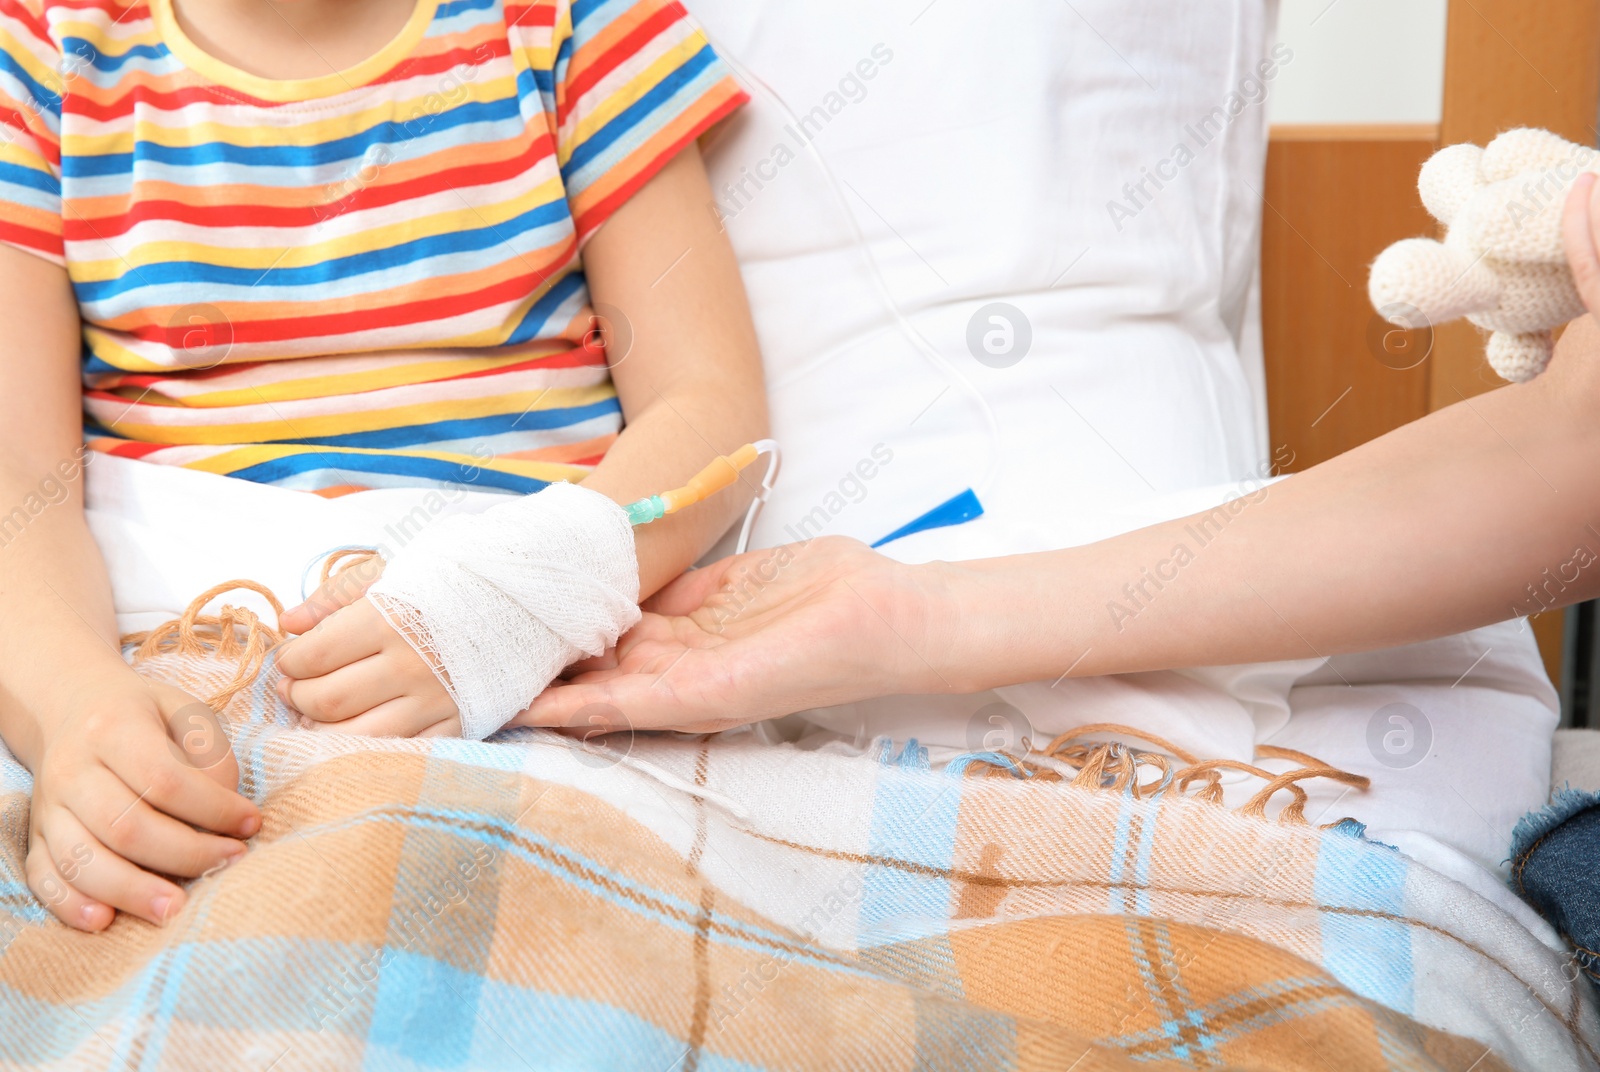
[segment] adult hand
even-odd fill
[[[645,616],[607,655],[575,665],[568,681],[551,686],[511,724],[608,732],[628,728],[709,732],[802,710],[888,694],[949,691],[935,667],[945,621],[933,611],[939,593],[931,571],[894,562],[854,540],[826,536],[806,543],[747,553],[683,575],[645,604]]]
[[[1600,184],[1594,174],[1586,173],[1578,177],[1566,202],[1563,219],[1563,232],[1566,255],[1579,293],[1591,314],[1600,317]]]

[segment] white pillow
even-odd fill
[[[714,135],[707,152],[720,214],[741,260],[766,361],[776,435],[785,449],[784,475],[755,532],[758,547],[826,531],[876,540],[966,488],[976,490],[990,521],[904,541],[889,550],[918,557],[984,555],[1018,541],[1056,547],[1108,534],[1083,511],[1118,511],[1160,494],[1238,480],[1259,469],[1266,452],[1258,336],[1249,299],[1257,261],[1266,122],[1262,103],[1287,56],[1270,48],[1276,3],[1227,0],[1201,5],[1130,5],[1120,0],[1016,0],[978,7],[967,0],[813,1],[803,5],[693,0],[688,4],[755,98]],[[1010,321],[1013,341],[1032,335],[1025,355],[1012,363],[983,349],[983,335],[1003,349]]]

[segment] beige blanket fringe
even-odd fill
[[[1280,792],[1288,789],[1292,799],[1278,813],[1277,822],[1293,825],[1307,825],[1303,811],[1309,798],[1298,782],[1324,777],[1362,791],[1370,788],[1370,778],[1337,769],[1305,753],[1270,745],[1257,745],[1257,757],[1301,763],[1300,767],[1280,774],[1254,765],[1230,759],[1202,760],[1159,736],[1118,723],[1097,723],[1075,728],[1054,738],[1047,746],[1035,752],[1031,741],[1024,739],[1022,757],[1004,756],[1004,763],[983,759],[985,776],[1001,776],[1022,771],[1047,780],[1066,780],[1059,767],[1064,766],[1077,772],[1070,784],[1075,787],[1130,792],[1136,799],[1170,788],[1183,795],[1195,783],[1201,783],[1194,796],[1211,804],[1222,804],[1221,771],[1240,770],[1268,783],[1236,811],[1242,815],[1265,820],[1268,803]],[[1140,750],[1118,741],[1071,743],[1095,734],[1110,734],[1145,741],[1161,751]],[[1154,771],[1154,780],[1141,780],[1141,773]],[[1173,757],[1186,765],[1173,771]]]

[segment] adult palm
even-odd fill
[[[928,598],[911,570],[851,539],[826,537],[732,557],[680,577],[645,604],[644,618],[606,655],[579,663],[512,722],[519,725],[604,731],[627,728],[709,732],[797,711],[897,692],[936,691],[948,688],[934,668]]]

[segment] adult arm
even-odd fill
[[[1460,402],[1242,500],[1234,514],[1223,508],[1062,552],[936,566],[955,616],[953,631],[929,657],[955,657],[963,681],[1038,680],[1071,670],[1079,675],[1328,655],[1414,642],[1576,602],[1600,593],[1600,329],[1588,317],[1570,326],[1547,373],[1537,380]],[[1007,613],[978,616],[970,608],[1007,607]]]
[[[1016,606],[984,627],[967,614],[952,645],[972,642],[1018,680],[1046,676],[1063,655],[1084,660],[1074,672],[1089,674],[1334,654],[1408,643],[1577,602],[1600,594],[1600,329],[1589,315],[1569,326],[1545,375],[1457,403],[1274,486],[1234,516],[1199,515],[1055,555],[955,565],[945,570],[957,604]],[[1590,309],[1600,309],[1600,260],[1595,251],[1600,192],[1591,175],[1575,188],[1565,217],[1569,260]],[[1177,579],[1135,608],[1121,587],[1174,556],[1180,543],[1192,548],[1193,560],[1177,570]],[[1045,591],[1077,609],[1071,620],[1051,626],[1047,605],[1021,579],[1036,569],[1050,579]],[[1019,623],[1028,620],[1045,631],[1022,655]],[[1202,546],[1193,534],[1209,523],[1221,535]],[[1114,603],[1136,613],[1112,614]]]
[[[1021,681],[1333,654],[1413,642],[1600,595],[1600,328],[1587,316],[1569,327],[1547,372],[1536,380],[1459,402],[1249,497],[1234,511],[1210,511],[1074,549],[972,562],[901,566],[847,543],[815,541],[813,547],[746,556],[689,577],[663,593],[649,618],[607,660],[536,702],[524,722],[563,726],[588,704],[609,704],[637,726],[714,726],[890,693],[970,691]],[[1569,257],[1590,308],[1600,309],[1600,263],[1595,240],[1600,200],[1592,179],[1579,184],[1567,209]]]

